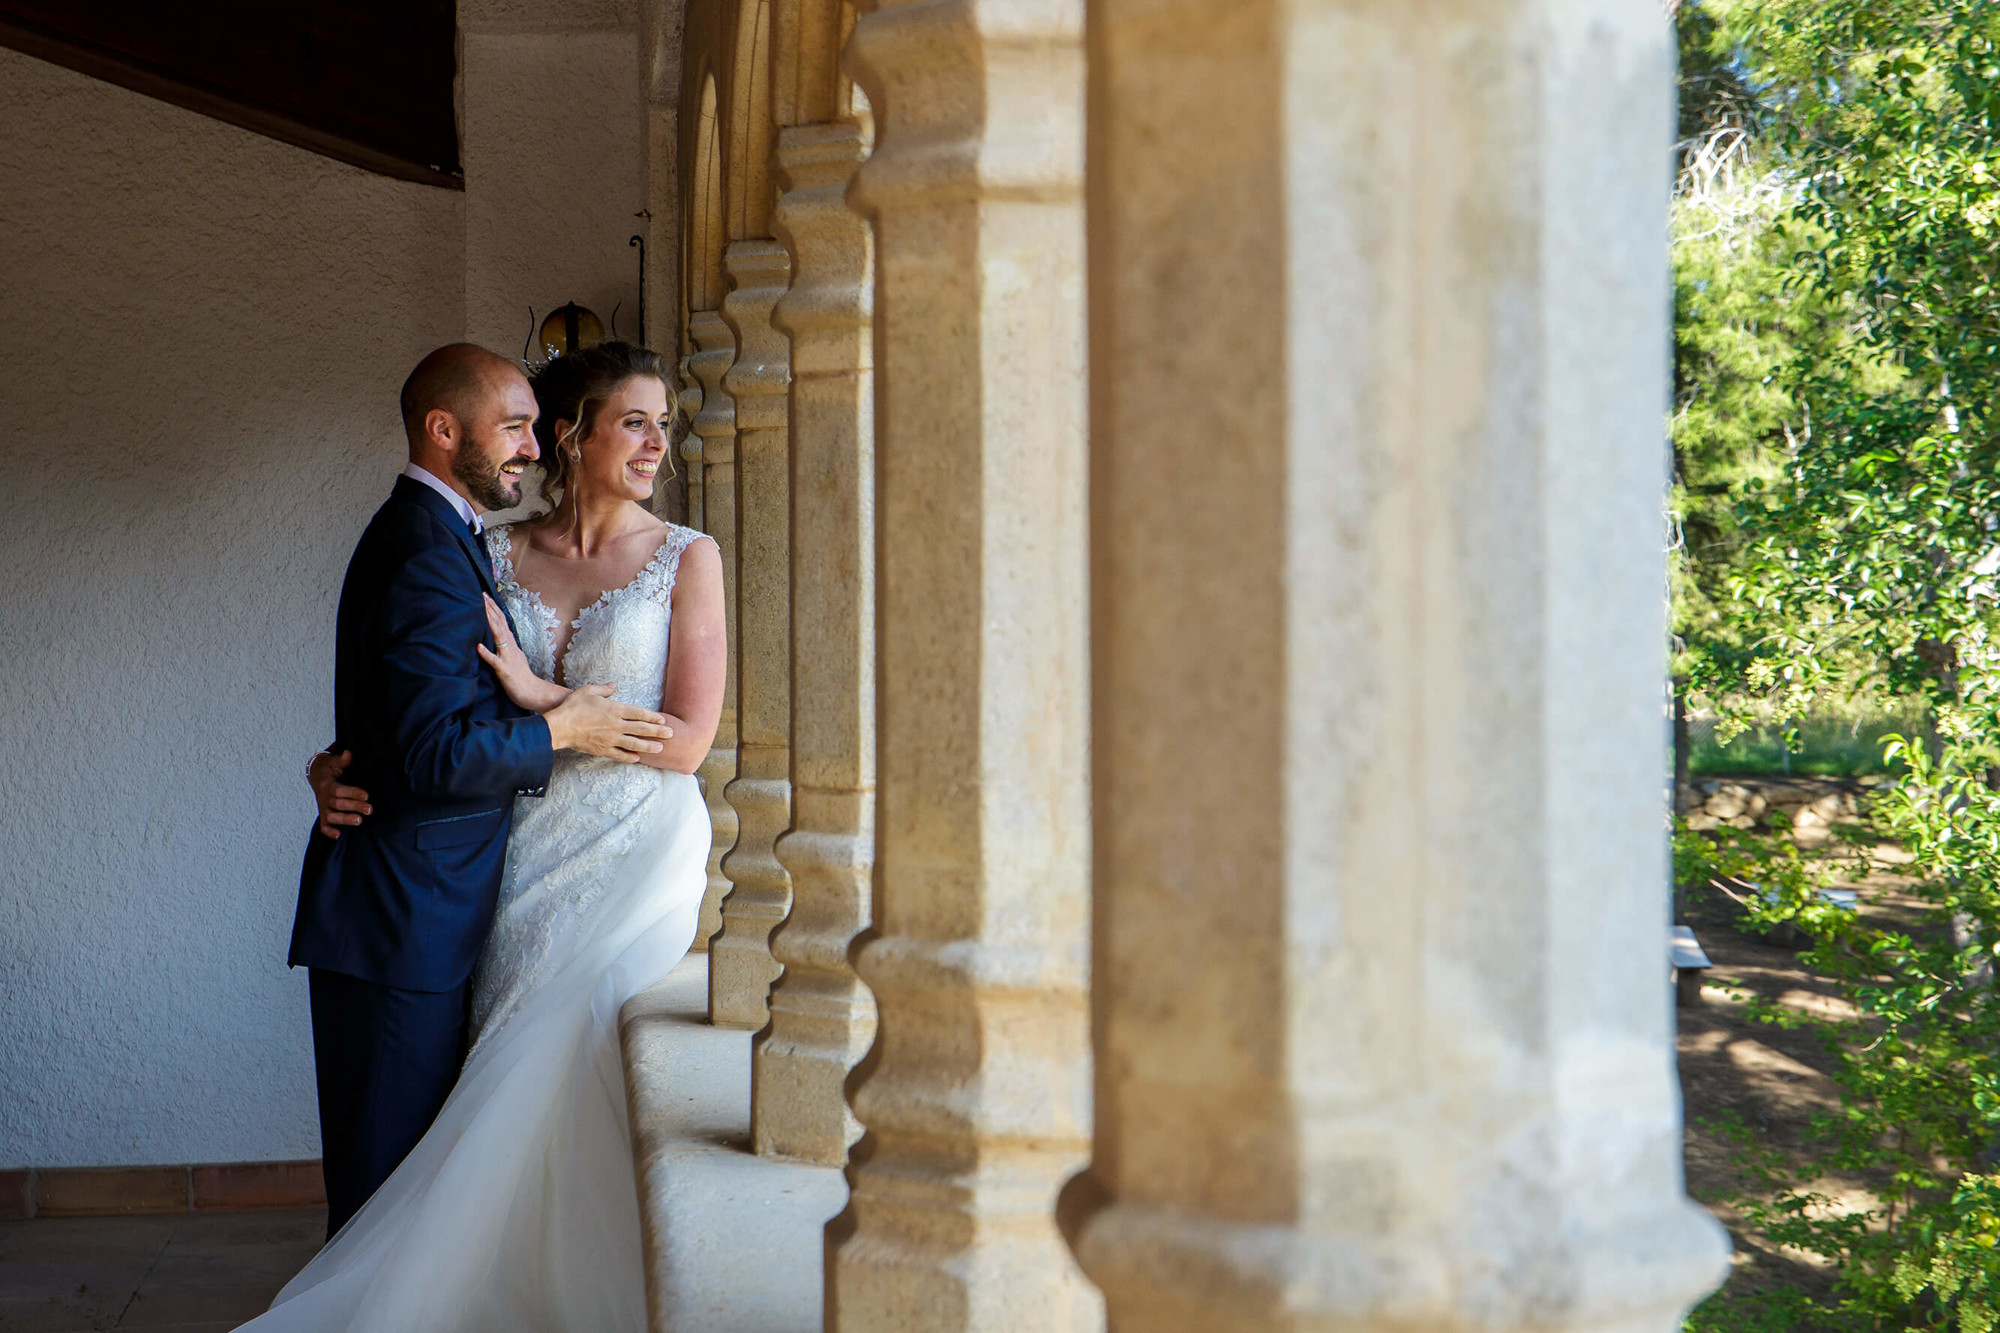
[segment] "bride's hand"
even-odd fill
[[[504,614],[489,595],[482,594],[487,620],[498,650],[489,649],[483,644],[475,645],[478,654],[494,671],[505,693],[516,705],[533,712],[545,712],[559,703],[569,693],[537,676],[530,667]]]

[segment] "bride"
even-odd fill
[[[726,650],[720,556],[711,539],[656,518],[644,507],[669,448],[673,409],[660,356],[629,344],[609,343],[556,359],[534,379],[548,514],[486,531],[498,591],[524,643],[489,598],[488,613],[498,651],[479,650],[516,704],[545,712],[581,685],[616,684],[616,700],[667,714],[674,738],[636,764],[562,751],[543,798],[517,802],[494,924],[474,976],[471,1049],[456,1086],[427,1135],[360,1210],[248,1328],[263,1333],[625,1330],[646,1328],[639,1219],[617,1025],[624,1001],[670,972],[691,946],[705,883],[712,826],[692,772],[708,751],[721,709]],[[330,784],[316,787],[323,817],[353,825],[367,793]]]

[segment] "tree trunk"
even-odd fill
[[[1691,741],[1686,699],[1686,679],[1681,677],[1673,677],[1670,682],[1672,702],[1673,787],[1672,808],[1675,817],[1685,817],[1690,786]]]

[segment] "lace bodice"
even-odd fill
[[[475,981],[474,1022],[480,1044],[497,1032],[522,998],[539,982],[553,941],[578,928],[625,857],[664,820],[706,821],[707,816],[691,777],[565,750],[557,755],[545,796],[517,800],[496,918]],[[654,556],[628,584],[606,592],[577,616],[561,661],[554,656],[561,621],[540,596],[520,584],[514,568],[511,524],[487,529],[485,540],[501,602],[514,624],[524,654],[536,675],[568,686],[615,683],[615,698],[634,707],[660,708],[670,641],[672,596],[681,555],[704,534],[671,524]]]
[[[615,699],[632,705],[657,710],[661,702],[671,617],[671,600],[682,553],[703,534],[671,523],[656,553],[628,584],[604,593],[571,622],[572,633],[560,663],[554,658],[561,620],[538,594],[517,582],[512,553],[512,524],[488,528],[485,539],[503,605],[513,620],[530,666],[541,678],[573,687],[616,682]]]

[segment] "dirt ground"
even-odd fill
[[[1832,1273],[1816,1256],[1776,1249],[1747,1232],[1724,1197],[1743,1188],[1730,1142],[1716,1125],[1732,1111],[1755,1130],[1760,1141],[1803,1164],[1814,1155],[1806,1134],[1813,1114],[1838,1109],[1833,1057],[1813,1030],[1787,1030],[1748,1019],[1745,1004],[1751,994],[1834,1018],[1851,1013],[1833,986],[1801,965],[1798,949],[1771,944],[1740,925],[1742,909],[1715,888],[1691,887],[1682,889],[1682,913],[1714,965],[1706,977],[1700,1006],[1679,1009],[1678,1052],[1686,1122],[1685,1157],[1689,1190],[1727,1225],[1737,1250],[1727,1291],[1734,1297],[1789,1286],[1821,1299],[1830,1292]],[[1864,824],[1843,827],[1850,839],[1834,838],[1810,850],[1834,872],[1831,886],[1858,890],[1863,918],[1908,930],[1919,919],[1918,903],[1908,894],[1907,857],[1898,847],[1878,840]],[[1827,1177],[1821,1188],[1865,1207],[1875,1202],[1868,1181]]]

